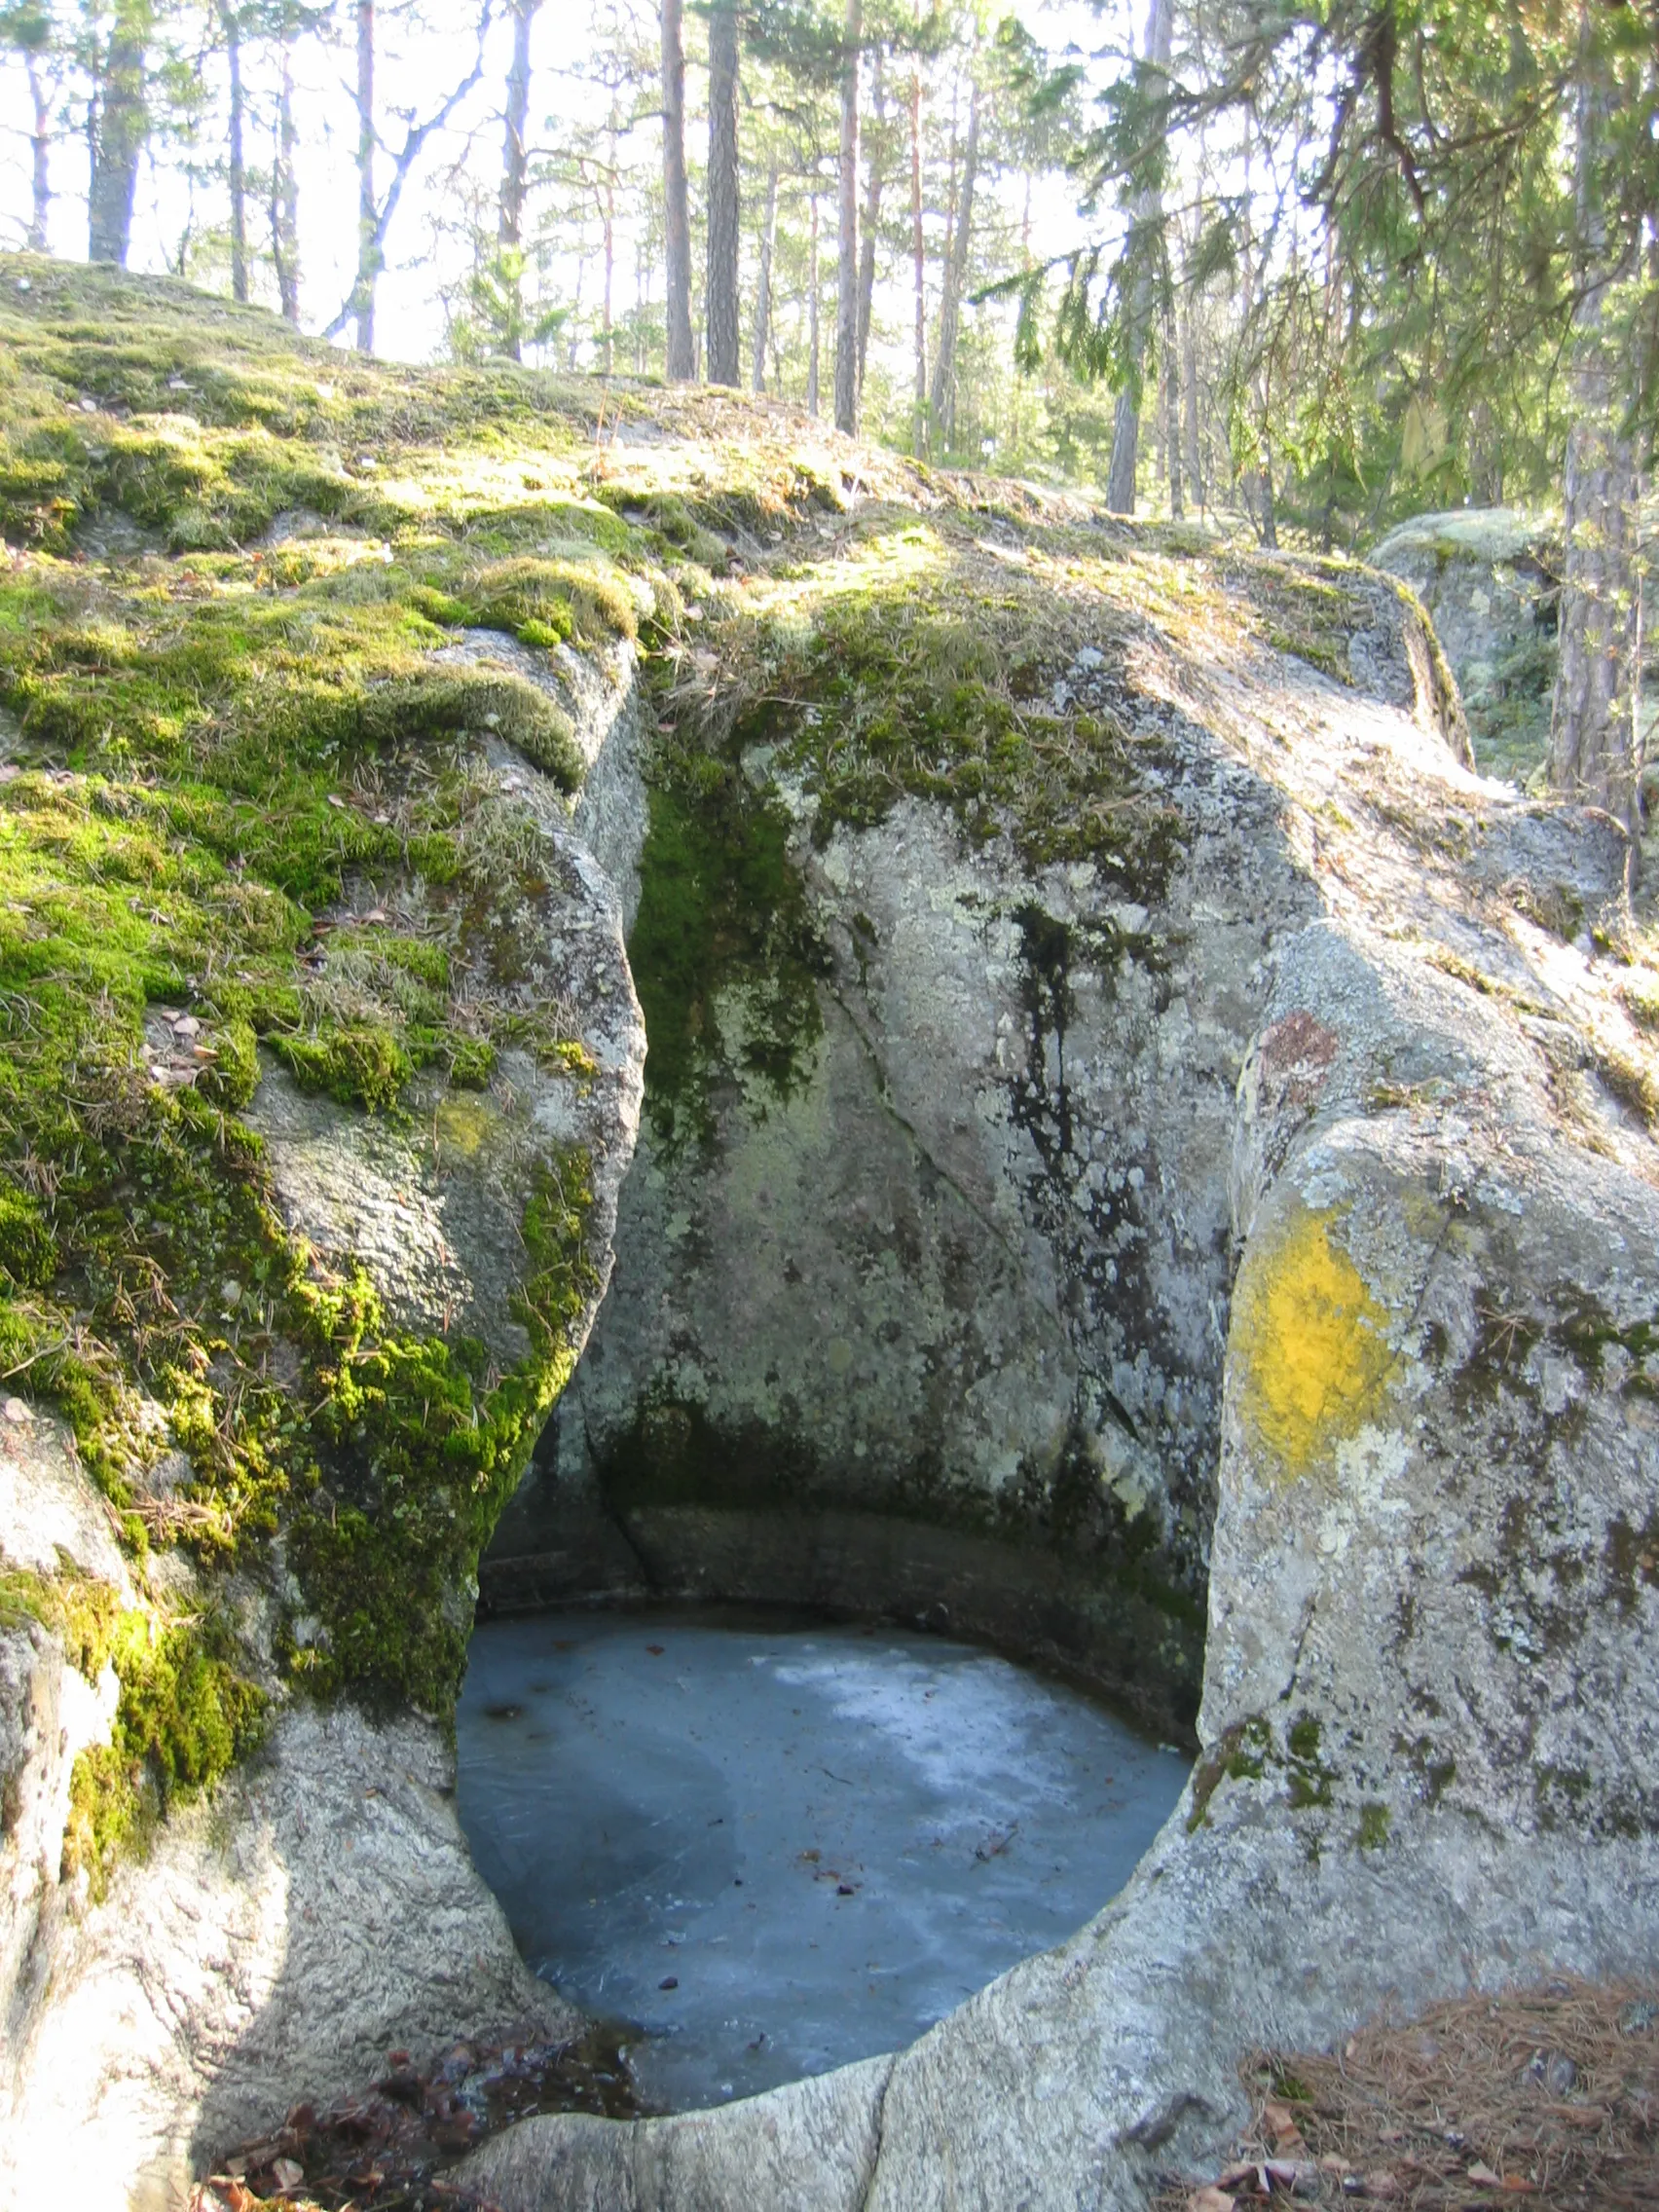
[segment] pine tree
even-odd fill
[[[51,156],[52,134],[51,91],[53,65],[59,38],[51,8],[41,0],[13,0],[11,5],[0,5],[0,50],[17,53],[22,60],[30,100],[32,126],[30,133],[31,184],[30,219],[24,239],[29,251],[46,252],[51,200]]]
[[[87,126],[91,159],[89,193],[89,260],[126,266],[129,246],[138,168],[150,129],[148,64],[156,16],[151,0],[117,0],[106,36],[94,42],[92,56],[92,93]]]
[[[741,211],[739,172],[739,20],[736,0],[714,0],[709,16],[709,128],[707,276],[705,292],[707,373],[709,382],[735,387],[740,381],[739,305],[738,286]]]
[[[691,319],[691,254],[684,131],[684,60],[681,0],[662,0],[661,11],[663,184],[664,188],[667,317],[667,375],[670,381],[688,381],[695,373]]]

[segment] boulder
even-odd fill
[[[1645,1977],[1659,1971],[1655,1682],[1659,1180],[1624,984],[1623,836],[1601,816],[1530,805],[1472,777],[1432,723],[1282,657],[1168,654],[1138,663],[1142,694],[1166,712],[1181,860],[1139,916],[1090,883],[965,848],[940,811],[898,806],[876,827],[812,839],[809,804],[783,785],[807,898],[828,945],[821,1032],[790,1095],[727,1092],[695,1170],[647,1136],[639,1186],[625,1190],[614,1286],[542,1467],[498,1544],[568,1495],[609,1500],[642,1580],[726,1589],[745,1551],[732,1516],[816,1526],[763,1551],[776,1596],[805,1585],[851,1604],[856,1580],[841,1514],[918,1515],[900,1437],[937,1437],[962,1486],[995,1498],[1004,1435],[1030,1471],[1095,1421],[1090,1480],[1127,1511],[1128,1471],[1150,1470],[1138,1506],[1175,1581],[1184,1528],[1206,1603],[1196,1770],[1186,1795],[1126,1890],[1070,1942],[994,1982],[885,2069],[854,2068],[816,2085],[840,2116],[838,2144],[875,2139],[874,2175],[851,2170],[775,2099],[632,2126],[544,2118],[484,2146],[462,2172],[508,2211],[616,2199],[665,2212],[741,2202],[758,2144],[778,2158],[777,2200],[830,2212],[1140,2204],[1162,2174],[1207,2173],[1243,2117],[1239,2063],[1254,2046],[1329,2046],[1377,2009],[1567,1972]],[[956,1325],[983,1331],[985,1388],[927,1394],[947,1283],[940,1221],[969,1244]],[[731,1491],[734,1445],[757,1461],[770,1431],[809,1510]],[[616,1448],[673,1453],[698,1406],[716,1447],[674,1463],[681,1496],[654,1496]],[[908,1432],[835,1393],[834,1339],[909,1409]],[[1041,913],[1067,961],[1022,965],[1020,906]],[[1171,1704],[1179,1672],[1148,1664],[1138,1624],[1129,1690]],[[1156,1450],[1107,1452],[1106,1390]],[[1038,1581],[1050,1635],[1077,1547]],[[1103,1679],[1125,1662],[1100,1633],[1087,1645]],[[1113,1300],[1106,1260],[1129,1261],[1126,1298]],[[875,1588],[901,1606],[927,1572]]]
[[[1659,1972],[1654,1721],[1659,962],[1624,899],[1624,832],[1473,775],[1457,692],[1413,593],[1377,572],[1108,521],[1079,500],[916,471],[735,396],[583,387],[483,364],[452,379],[359,362],[343,397],[326,348],[177,284],[30,261],[27,288],[2,287],[13,420],[54,451],[4,516],[25,615],[2,636],[7,994],[14,1065],[0,1234],[10,1382],[0,1437],[0,2199],[175,2209],[227,2146],[456,2040],[576,2025],[526,1970],[461,1842],[443,1711],[463,1659],[478,1549],[585,1342],[580,1366],[481,1567],[488,1604],[648,1592],[795,1600],[921,1619],[1067,1663],[1195,1751],[1191,1787],[1129,1885],[1069,1941],[1003,1975],[909,2048],[721,2110],[620,2121],[544,2115],[487,2143],[460,2177],[505,2207],[1125,2207],[1208,2161],[1241,2117],[1240,2060],[1261,2044],[1334,2043],[1363,2014],[1546,1972]],[[94,606],[146,674],[55,645]],[[647,756],[631,639],[649,611],[655,733]],[[134,1822],[122,1851],[82,1848],[107,1801]],[[88,1141],[85,1215],[49,1196]],[[167,1707],[170,1653],[203,1701]],[[1469,562],[1525,571],[1501,535]]]
[[[1416,517],[1390,531],[1371,556],[1376,565],[1413,586],[1428,613],[1460,687],[1481,771],[1524,780],[1541,763],[1547,747],[1556,658],[1556,606],[1562,559],[1559,523],[1550,517],[1500,508],[1448,511]]]
[[[143,1855],[123,1858],[99,1897],[58,1877],[74,1757],[88,1742],[108,1741],[117,1684],[110,1671],[89,1687],[44,1626],[0,1622],[0,1753],[7,1816],[0,1855],[0,1967],[8,2010],[0,2083],[0,2195],[21,2212],[77,2197],[171,2212],[224,2147],[275,2126],[297,2101],[337,2102],[372,2082],[395,2046],[424,2060],[459,2037],[556,2039],[579,2018],[523,1966],[499,1908],[473,1869],[455,1813],[453,1740],[437,1716],[319,1707],[286,1690],[276,1665],[276,1637],[327,1635],[300,1609],[298,1587],[242,1576],[210,1602],[232,1604],[276,1702],[262,1748],[202,1802],[173,1808]],[[518,1222],[536,1172],[581,1157],[588,1274],[571,1334],[578,1346],[606,1285],[617,1196],[636,1134],[645,1039],[623,949],[623,900],[551,783],[506,743],[480,731],[468,769],[489,790],[497,834],[520,840],[535,892],[505,900],[463,945],[482,974],[506,941],[526,1003],[556,1001],[579,1051],[564,1066],[508,1048],[480,1090],[424,1073],[396,1122],[367,1117],[267,1063],[245,1118],[262,1136],[272,1197],[321,1271],[362,1268],[394,1324],[409,1331],[466,1331],[501,1371],[524,1358],[530,1343],[513,1306],[529,1265]],[[134,1597],[107,1508],[77,1469],[59,1426],[28,1407],[21,1422],[0,1424],[0,1549],[10,1566],[103,1576],[119,1603]],[[632,654],[575,682],[542,656],[521,656],[570,708],[586,758],[616,805],[607,847],[626,877],[630,822],[641,819]],[[208,1578],[169,1552],[147,1568],[148,1595],[175,1611],[208,1601]],[[419,908],[423,886],[380,882],[387,908]],[[145,1477],[164,1511],[174,1473],[166,1453]],[[466,1583],[445,1594],[458,1622],[469,1622],[474,1590]]]

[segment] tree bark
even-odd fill
[[[1196,337],[1194,326],[1194,304],[1190,295],[1183,303],[1180,317],[1180,340],[1184,444],[1187,485],[1193,499],[1202,513],[1206,503],[1200,448]]]
[[[359,200],[358,221],[359,254],[356,290],[355,342],[358,351],[373,353],[375,338],[375,295],[380,264],[380,225],[375,184],[376,133],[374,116],[375,31],[374,0],[356,0],[356,101],[359,125],[357,158]]]
[[[148,134],[146,65],[153,17],[152,0],[118,0],[107,43],[97,58],[94,98],[89,117],[91,170],[89,194],[89,260],[125,266],[129,252],[138,166]]]
[[[229,78],[229,174],[231,266],[233,298],[245,305],[249,297],[246,216],[246,180],[244,141],[245,104],[241,71],[241,28],[236,8],[221,0],[220,18],[225,36]]]
[[[931,395],[931,415],[948,452],[954,433],[955,396],[954,369],[962,300],[971,244],[973,210],[978,154],[979,125],[979,93],[977,82],[972,85],[960,192],[944,274],[938,345],[934,363]]]
[[[709,167],[705,314],[707,370],[710,383],[735,387],[740,383],[739,263],[741,212],[739,167],[739,47],[737,0],[715,0],[709,18]]]
[[[1254,481],[1259,508],[1257,528],[1260,541],[1265,549],[1277,551],[1276,511],[1272,454],[1264,442],[1261,454],[1261,462]]]
[[[1573,421],[1567,447],[1564,486],[1565,569],[1561,601],[1558,671],[1553,701],[1549,779],[1556,792],[1604,808],[1633,830],[1632,856],[1641,852],[1636,840],[1638,761],[1632,678],[1636,625],[1637,467],[1635,450],[1623,431],[1617,362],[1603,324],[1604,293],[1625,271],[1609,265],[1607,224],[1599,197],[1599,170],[1614,91],[1596,63],[1589,7],[1582,10],[1576,154],[1580,303],[1577,313],[1571,384]]]
[[[31,217],[26,241],[28,250],[44,254],[47,249],[51,196],[50,175],[51,121],[49,98],[38,54],[30,50],[24,56],[32,108],[33,126],[30,138],[32,159],[31,191]]]
[[[880,128],[885,119],[882,56],[878,49],[872,64],[871,106],[877,128],[866,140],[866,187],[861,240],[858,301],[858,388],[861,400],[865,383],[872,310],[878,224],[883,187],[884,139]]]
[[[926,272],[922,187],[921,117],[922,97],[920,71],[913,68],[910,89],[910,197],[914,326],[913,340],[914,388],[912,452],[920,460],[925,444],[927,393],[926,342]]]
[[[752,388],[757,395],[765,390],[765,357],[770,332],[772,273],[776,239],[779,170],[778,165],[774,160],[768,167],[764,216],[761,230],[753,337]]]
[[[838,257],[834,405],[836,428],[856,435],[858,424],[858,203],[860,49],[863,27],[863,0],[845,0],[839,154]]]
[[[603,208],[604,288],[602,306],[602,352],[603,372],[608,378],[613,371],[613,295],[615,255],[616,117],[613,109],[608,144]]]
[[[281,315],[297,328],[300,318],[298,233],[297,129],[294,119],[291,39],[285,35],[282,44],[282,73],[278,103],[277,139],[273,173],[272,236]]]
[[[1154,305],[1151,273],[1143,259],[1133,275],[1128,310],[1128,375],[1116,404],[1113,446],[1105,500],[1109,511],[1129,516],[1134,512],[1139,420],[1142,397],[1141,366]],[[1166,75],[1172,51],[1173,0],[1152,0],[1145,40],[1145,57],[1155,70]],[[1130,214],[1133,227],[1143,233],[1161,216],[1161,195],[1154,190],[1137,193]]]
[[[809,416],[818,418],[821,401],[821,313],[819,247],[819,199],[816,192],[810,196],[808,288],[809,354],[806,403]]]
[[[667,334],[666,374],[670,381],[691,381],[696,367],[691,323],[691,253],[684,144],[684,63],[682,27],[682,0],[661,0],[661,49]]]
[[[1179,522],[1184,516],[1180,390],[1180,358],[1177,335],[1175,306],[1172,291],[1166,291],[1163,309],[1161,379],[1163,407],[1163,437],[1166,459],[1169,514],[1171,519]]]
[[[498,197],[498,240],[501,265],[499,280],[509,300],[508,325],[503,335],[504,351],[515,361],[522,359],[522,258],[523,219],[528,188],[527,135],[531,83],[531,46],[533,27],[542,0],[508,0],[513,31],[513,49],[506,84],[501,179]]]

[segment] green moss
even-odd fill
[[[1557,1344],[1594,1380],[1600,1381],[1606,1352],[1616,1346],[1641,1370],[1648,1359],[1659,1354],[1659,1315],[1646,1315],[1623,1324],[1611,1310],[1596,1300],[1575,1291],[1572,1304],[1549,1333]]]
[[[1534,1772],[1534,1804],[1539,1826],[1549,1833],[1565,1826],[1582,1826],[1594,1793],[1593,1778],[1587,1768],[1564,1766],[1547,1762],[1538,1764]]]
[[[691,504],[679,494],[653,493],[628,503],[624,512],[656,535],[665,548],[671,548],[715,573],[725,568],[727,553],[726,541],[701,520]]]
[[[570,1368],[573,1328],[595,1286],[585,1260],[586,1171],[569,1161],[527,1213],[529,1354],[508,1374],[490,1372],[465,1348],[399,1333],[291,1238],[273,1206],[261,1143],[238,1118],[260,1082],[261,1041],[302,1080],[358,1107],[388,1110],[420,1067],[482,1086],[506,1042],[550,1059],[578,1052],[553,1011],[528,1007],[467,961],[546,890],[544,840],[498,793],[463,738],[493,732],[571,792],[583,766],[564,711],[514,669],[434,662],[445,628],[475,619],[471,582],[538,584],[578,644],[632,633],[634,598],[612,558],[641,561],[645,537],[574,494],[591,436],[586,393],[526,372],[444,375],[344,360],[275,322],[163,282],[0,256],[0,528],[17,550],[0,571],[0,690],[12,760],[0,821],[0,1371],[69,1422],[84,1465],[117,1508],[129,1548],[178,1539],[194,1550],[208,1598],[199,1620],[81,1623],[59,1581],[0,1594],[86,1655],[113,1655],[123,1687],[116,1745],[77,1767],[72,1853],[92,1867],[141,1837],[173,1795],[206,1787],[257,1738],[261,1701],[236,1635],[212,1603],[214,1567],[235,1564],[257,1579],[281,1530],[325,1640],[294,1672],[330,1692],[444,1701],[453,1689],[475,1552]],[[190,1477],[160,1502],[131,1478],[168,1441],[189,1456]],[[326,517],[330,533],[249,546],[292,508]],[[147,533],[132,552],[96,552],[117,507]],[[360,1635],[349,1626],[370,1562],[385,1585]],[[532,578],[510,567],[529,545],[546,563]],[[526,498],[532,477],[572,496]]]
[[[165,1801],[179,1791],[196,1791],[211,1784],[258,1740],[263,1728],[266,1700],[259,1688],[237,1671],[231,1635],[213,1619],[166,1628],[137,1612],[125,1615],[118,1629],[114,1658],[123,1688],[113,1735],[116,1752],[144,1765],[158,1782]]]
[[[1314,1770],[1293,1769],[1288,1779],[1288,1800],[1293,1810],[1303,1810],[1317,1807],[1327,1807],[1332,1803],[1333,1793],[1330,1779],[1321,1772]]]
[[[1636,1611],[1640,1588],[1659,1589],[1659,1507],[1652,1508],[1640,1525],[1633,1525],[1625,1516],[1616,1516],[1609,1524],[1603,1552],[1606,1590],[1621,1613],[1628,1617]]]
[[[595,557],[553,559],[523,556],[487,566],[469,582],[466,598],[473,620],[483,626],[509,629],[521,635],[533,624],[540,634],[524,642],[550,645],[574,639],[597,644],[615,637],[635,638],[638,627],[637,609],[626,584]]]
[[[450,1081],[459,1088],[481,1090],[488,1089],[496,1063],[496,1051],[487,1040],[461,1036],[453,1042],[450,1059]]]
[[[1329,1807],[1334,1799],[1334,1776],[1321,1757],[1322,1724],[1311,1715],[1303,1715],[1292,1722],[1285,1736],[1288,1802],[1294,1811]]]
[[[166,1626],[145,1610],[131,1609],[117,1618],[107,1643],[122,1687],[109,1745],[90,1747],[75,1761],[63,1853],[65,1871],[86,1870],[98,1893],[117,1855],[144,1845],[171,1804],[207,1790],[262,1739],[267,1714],[267,1696],[238,1667],[236,1641],[214,1613]]]
[[[11,1626],[33,1620],[54,1633],[69,1661],[88,1680],[95,1682],[112,1654],[118,1606],[115,1593],[108,1585],[69,1569],[48,1577],[27,1569],[0,1565],[0,1624]]]
[[[358,712],[358,734],[373,744],[468,730],[494,732],[514,745],[569,793],[578,789],[585,769],[569,716],[539,688],[516,672],[475,666],[425,672],[419,677],[381,684],[367,694]]]
[[[45,1221],[38,1200],[27,1194],[0,1182],[0,1270],[19,1289],[43,1287],[51,1282],[57,1270],[56,1243]]]
[[[1272,1750],[1272,1733],[1262,1716],[1253,1715],[1223,1732],[1212,1752],[1194,1769],[1193,1805],[1186,1824],[1189,1834],[1195,1832],[1206,1822],[1212,1797],[1225,1780],[1259,1780],[1264,1774]]]
[[[1382,1851],[1390,1839],[1391,1816],[1388,1807],[1379,1802],[1368,1802],[1361,1807],[1356,1840],[1361,1851]]]
[[[273,1037],[271,1047],[289,1068],[304,1088],[324,1093],[347,1105],[358,1105],[370,1112],[395,1107],[414,1072],[408,1052],[388,1031],[371,1024],[360,1023],[329,1031],[318,1039]]]
[[[473,608],[466,602],[439,588],[418,584],[409,593],[410,604],[435,625],[447,627],[464,627],[474,620]]]
[[[532,1338],[531,1356],[505,1376],[481,1375],[476,1346],[385,1333],[373,1293],[360,1276],[342,1299],[315,1302],[320,1382],[326,1394],[318,1425],[330,1448],[330,1488],[317,1487],[290,1522],[289,1558],[321,1625],[315,1640],[290,1642],[289,1658],[295,1677],[324,1694],[348,1687],[377,1703],[412,1702],[427,1712],[448,1713],[462,1676],[477,1559],[574,1363],[576,1321],[598,1284],[586,1239],[592,1198],[589,1161],[573,1152],[541,1173],[521,1224],[532,1271],[513,1310]]]
[[[641,863],[641,903],[628,950],[647,1032],[646,1111],[666,1143],[707,1139],[713,1132],[712,1093],[721,1082],[748,1081],[763,1096],[786,1099],[804,1080],[823,1028],[817,989],[828,961],[810,920],[803,885],[788,855],[789,823],[779,807],[756,793],[735,764],[704,755],[667,763],[649,796],[649,829]]]
[[[1510,887],[1509,894],[1514,906],[1537,926],[1566,942],[1573,942],[1584,927],[1583,900],[1571,886],[1561,883],[1538,885],[1521,879]]]
[[[1322,1725],[1314,1718],[1306,1716],[1292,1724],[1287,1736],[1287,1745],[1292,1758],[1312,1762],[1318,1759]]]
[[[203,1095],[221,1106],[236,1112],[250,1103],[261,1077],[255,1031],[250,1021],[234,1017],[216,1025],[211,1032],[212,1042],[207,1049],[216,1055],[200,1076],[198,1086]]]
[[[1291,556],[1233,554],[1217,565],[1235,606],[1244,612],[1253,634],[1275,650],[1301,659],[1334,681],[1352,685],[1347,641],[1354,631],[1368,627],[1373,613],[1365,598],[1338,575],[1322,571],[1313,562]]]
[[[112,1862],[122,1854],[143,1855],[160,1815],[159,1795],[154,1788],[144,1789],[142,1772],[111,1746],[92,1746],[78,1754],[71,1775],[70,1802],[62,1848],[62,1871],[66,1875],[84,1871],[90,1878],[93,1897],[103,1894]]]
[[[1271,2093],[1275,2099],[1288,2105],[1315,2109],[1317,2102],[1314,2092],[1304,2080],[1281,2062],[1275,2061],[1272,2066],[1269,2082]]]
[[[1629,1053],[1607,1050],[1595,1052],[1594,1067],[1600,1082],[1649,1129],[1659,1129],[1659,1073],[1650,1065]]]
[[[1007,552],[982,540],[983,522],[941,510],[923,525],[910,508],[874,506],[808,562],[782,551],[754,578],[703,590],[722,681],[677,688],[678,741],[717,753],[765,744],[816,800],[815,838],[879,823],[903,796],[930,798],[949,808],[970,840],[1008,836],[1029,866],[1088,861],[1135,898],[1156,899],[1179,857],[1184,827],[1146,773],[1162,765],[1161,742],[1142,717],[1136,731],[1116,710],[1129,688],[1122,682],[1117,618],[1097,585],[1105,556],[1098,537],[1057,529],[1014,533]]]

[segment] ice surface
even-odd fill
[[[1067,1936],[1120,1888],[1180,1793],[1188,1767],[1070,1688],[970,1646],[884,1628],[782,1628],[723,1614],[654,1611],[544,1615],[486,1623],[475,1633],[458,1724],[461,1816],[479,1867],[500,1899],[529,1964],[578,2004],[644,2031],[633,2057],[645,2095],[673,2109],[717,2102],[903,2045],[1017,1959]]]

